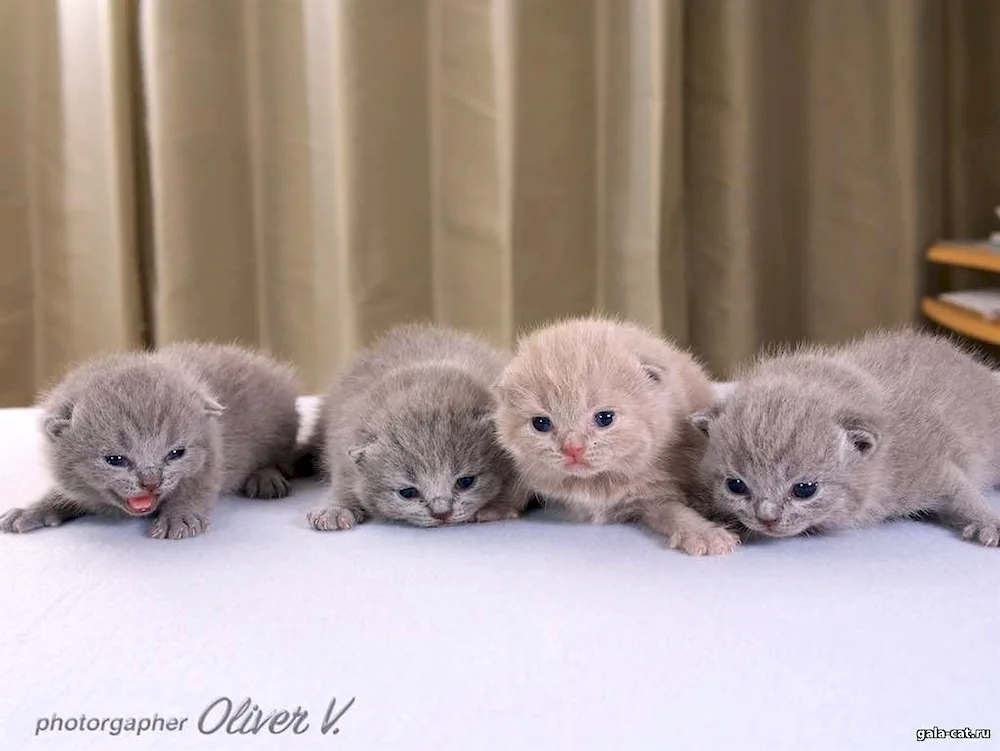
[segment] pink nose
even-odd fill
[[[141,488],[147,491],[156,491],[162,483],[162,475],[158,472],[140,472],[138,476],[138,482]]]
[[[567,443],[562,446],[562,451],[566,457],[574,461],[578,461],[581,459],[584,449],[581,444]]]

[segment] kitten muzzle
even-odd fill
[[[129,497],[126,500],[126,504],[129,511],[134,514],[145,514],[150,512],[155,507],[157,495],[151,492],[143,494]]]
[[[793,537],[800,533],[800,530],[779,525],[779,522],[767,522],[757,519],[755,525],[750,527],[764,536],[775,538],[780,538]]]
[[[560,448],[566,460],[566,464],[580,464],[586,466],[587,463],[584,457],[584,446],[578,443],[567,442]]]
[[[572,456],[564,455],[563,469],[573,474],[589,474],[592,467],[590,463],[584,458],[580,456]]]

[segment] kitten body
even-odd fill
[[[410,324],[394,328],[358,356],[353,365],[338,378],[323,399],[313,441],[315,453],[321,457],[321,476],[331,483],[331,503],[308,514],[309,523],[318,530],[343,530],[374,517],[428,527],[465,522],[516,518],[528,501],[511,463],[497,443],[491,416],[494,404],[490,386],[504,368],[506,357],[480,340],[454,330],[428,324]]]
[[[0,520],[0,531],[25,532],[87,514],[155,517],[148,531],[150,537],[178,539],[196,535],[208,529],[212,505],[222,491],[239,491],[251,497],[276,498],[288,495],[287,464],[294,459],[298,416],[296,408],[297,382],[291,369],[264,356],[233,346],[181,343],[153,352],[116,355],[93,360],[74,369],[40,404],[47,457],[56,486],[32,507],[8,511]]]
[[[704,518],[688,503],[698,494],[694,481],[704,439],[687,421],[690,414],[712,404],[712,385],[694,357],[636,325],[603,318],[576,318],[542,328],[521,340],[516,354],[497,384],[500,404],[495,418],[502,443],[514,459],[530,489],[548,500],[562,504],[575,518],[601,523],[638,519],[667,538],[670,545],[693,554],[716,554],[731,551],[739,538]]]
[[[841,348],[806,347],[782,356],[761,360],[740,378],[732,392],[709,410],[693,417],[691,422],[709,435],[709,445],[701,465],[705,484],[711,488],[715,505],[757,533],[777,537],[870,524],[889,518],[932,514],[984,545],[995,546],[1000,538],[1000,516],[984,494],[1000,477],[1000,379],[995,372],[942,337],[905,331],[875,333]]]

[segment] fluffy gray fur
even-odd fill
[[[352,366],[340,376],[324,398],[315,431],[324,477],[331,482],[331,503],[308,514],[309,523],[317,530],[344,530],[373,516],[425,527],[473,521],[489,521],[517,517],[527,503],[512,464],[497,443],[491,415],[494,404],[490,386],[503,369],[507,358],[480,340],[450,329],[424,324],[412,324],[394,328],[359,356]],[[475,477],[470,488],[459,487],[459,479]],[[406,499],[399,494],[404,489],[414,489],[418,495]]]
[[[298,417],[296,408],[297,382],[291,369],[264,356],[233,346],[187,343],[167,347],[157,352],[116,355],[82,364],[45,397],[41,405],[47,457],[57,484],[32,507],[11,510],[0,518],[0,531],[25,532],[88,514],[105,513],[132,516],[156,516],[148,530],[149,537],[179,539],[198,535],[208,528],[212,505],[222,491],[238,491],[250,497],[281,498],[290,492],[286,465],[294,459]],[[140,498],[149,508],[130,507],[130,499]]]
[[[809,347],[756,363],[740,380],[732,392],[711,409],[691,418],[710,438],[701,468],[705,482],[712,486],[715,505],[755,532],[777,537],[870,524],[889,518],[932,515],[959,530],[964,538],[995,547],[1000,539],[1000,517],[984,493],[1000,476],[1000,382],[996,373],[943,338],[905,330],[897,333],[877,332],[840,349]],[[736,494],[726,486],[729,478],[741,480],[747,488]],[[796,497],[813,482],[816,488],[809,498]]]

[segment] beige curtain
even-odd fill
[[[801,339],[838,340],[873,326],[915,321],[924,272],[921,249],[938,235],[987,234],[1000,193],[1000,59],[994,50],[1000,3],[987,0],[143,0],[0,0],[0,405],[24,404],[80,357],[185,338],[239,340],[266,348],[298,365],[307,389],[316,391],[357,348],[395,321],[430,317],[510,344],[519,329],[556,317],[602,308],[657,327],[697,351],[718,374],[766,343]]]

